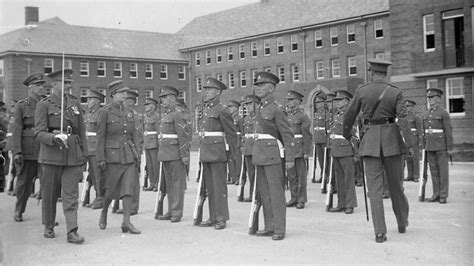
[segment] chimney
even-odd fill
[[[37,24],[39,21],[39,7],[27,6],[25,8],[25,25],[33,24]]]

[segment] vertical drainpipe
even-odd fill
[[[301,31],[301,35],[303,38],[303,51],[302,56],[303,61],[302,59],[303,66],[303,82],[306,82],[306,34],[302,27],[301,29],[302,33]]]
[[[363,26],[364,36],[364,73],[365,83],[366,85],[368,81],[367,60],[367,23],[364,19],[361,23],[362,28]],[[360,18],[363,19],[363,17]]]
[[[25,59],[26,63],[27,61],[27,76],[29,76],[31,72],[31,63],[32,59],[28,57],[26,58]]]

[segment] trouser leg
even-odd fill
[[[303,203],[307,202],[307,170],[306,163],[305,159],[303,157],[299,158],[295,158],[295,167],[297,175],[297,195],[296,199],[298,203]]]
[[[346,157],[342,157],[340,158],[340,162],[344,172],[344,185],[343,189],[345,193],[345,201],[344,203],[346,208],[349,207],[353,207],[351,208],[357,207],[357,200],[355,188],[354,171],[354,160],[352,156],[348,156]]]
[[[34,179],[38,172],[38,165],[37,161],[29,160],[25,160],[22,173],[18,175],[17,179],[16,190],[16,194],[17,200],[15,206],[15,213],[24,213],[26,208],[28,197],[29,199],[31,189]]]
[[[252,156],[250,155],[246,155],[245,158],[245,163],[247,171],[247,175],[249,180],[249,197],[252,197],[253,193],[255,176],[255,167],[253,163],[252,162]]]
[[[281,185],[283,177],[283,173],[281,171],[281,166],[278,164],[274,165],[264,166],[265,172],[265,176],[268,186],[270,194],[270,206],[272,210],[273,217],[272,221],[274,232],[277,233],[284,234],[286,231],[286,210],[285,193],[283,188]]]
[[[403,191],[403,187],[399,180],[403,177],[403,155],[397,155],[383,158],[383,164],[384,164],[390,191],[391,196],[392,208],[396,216],[398,225],[406,225],[408,217],[409,208],[408,201]]]
[[[183,214],[184,200],[184,191],[186,179],[186,169],[184,164],[181,159],[173,161],[166,162],[168,170],[169,178],[167,178],[167,184],[170,184],[167,187],[168,199],[169,209],[171,216],[181,218]]]
[[[63,171],[61,177],[62,199],[63,211],[65,216],[67,232],[70,232],[78,228],[77,218],[78,202],[78,183],[82,176],[81,166],[64,166]]]
[[[50,229],[54,228],[56,213],[56,205],[60,190],[61,190],[61,175],[63,170],[61,166],[43,164],[43,178],[41,186],[42,195],[42,212],[43,222],[46,228]]]
[[[428,159],[431,175],[433,189],[433,193],[432,198],[436,198],[440,196],[440,172],[437,158],[436,153],[436,151],[429,151],[427,152],[428,156]]]
[[[365,156],[363,159],[366,175],[368,189],[368,193],[370,202],[372,218],[375,234],[382,233],[386,233],[387,231],[385,220],[382,194],[383,192],[383,174],[384,170],[381,158],[377,157],[373,157]]]
[[[441,198],[447,198],[449,193],[449,170],[448,155],[446,150],[441,150],[443,151],[437,151],[436,154],[439,170],[439,194]]]
[[[346,195],[345,190],[345,175],[344,170],[340,161],[341,157],[333,157],[333,162],[337,180],[336,182],[337,190],[337,197],[338,199],[337,208],[345,208]]]

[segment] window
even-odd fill
[[[186,94],[185,91],[178,91],[178,97],[179,99],[183,99],[185,102],[186,98]]]
[[[145,98],[153,98],[154,96],[154,90],[152,89],[146,89],[145,92]]]
[[[465,96],[464,92],[463,83],[464,79],[461,77],[456,78],[450,78],[446,79],[446,94],[447,110],[451,116],[464,116],[465,114],[464,102]]]
[[[179,67],[178,65],[178,79],[181,80],[186,80],[186,67],[184,65],[180,65]]]
[[[293,82],[299,82],[300,80],[299,71],[299,67],[297,65],[293,65],[291,66],[292,74],[292,78]]]
[[[378,19],[374,20],[374,29],[375,39],[378,39],[383,38],[383,24],[381,19]]]
[[[134,79],[138,78],[138,67],[137,63],[130,63],[130,78],[133,78]]]
[[[272,72],[271,67],[265,67],[264,70],[266,72]]]
[[[114,77],[117,78],[121,78],[122,76],[122,63],[120,62],[114,62]]]
[[[211,52],[210,50],[206,50],[206,65],[212,64],[211,63]]]
[[[346,26],[347,36],[347,43],[354,43],[355,41],[355,28],[354,24],[351,24]]]
[[[298,37],[295,33],[295,35],[291,35],[290,39],[291,45],[291,51],[294,52],[298,51]]]
[[[216,63],[221,63],[222,61],[222,53],[221,48],[217,48],[216,51]]]
[[[230,89],[235,88],[235,84],[234,73],[230,72],[229,74],[228,72],[229,87]]]
[[[356,61],[356,57],[348,57],[348,70],[349,76],[353,76],[357,75],[357,68]]]
[[[424,40],[424,51],[426,52],[430,52],[435,50],[435,42],[434,21],[434,14],[430,14],[428,15],[423,16],[423,20]]]
[[[325,69],[324,63],[323,61],[319,61],[317,62],[316,63],[316,78],[319,79],[324,79],[324,75]]]
[[[270,54],[270,41],[271,40],[267,39],[265,40],[264,41],[264,56],[269,56]]]
[[[104,88],[99,88],[97,89],[101,94],[106,95],[107,95],[106,89]],[[106,103],[107,96],[106,98],[105,96],[101,102],[101,105],[105,105]]]
[[[105,77],[106,75],[106,62],[104,61],[98,61],[97,64],[97,76],[100,77]]]
[[[2,59],[0,59],[0,76],[4,76],[4,60]]]
[[[257,42],[252,42],[251,45],[251,57],[253,58],[257,57]]]
[[[145,79],[153,79],[153,64],[145,64]]]
[[[381,53],[375,53],[375,58],[378,59],[385,60],[385,53],[383,52],[379,52]]]
[[[216,76],[216,79],[221,82],[223,82],[223,77],[222,73],[218,73]]]
[[[87,95],[88,97],[89,88],[80,88],[80,96],[79,94],[80,98],[80,103],[82,104],[86,104],[87,102],[87,98],[88,100]]]
[[[283,37],[278,37],[277,40],[277,53],[280,54],[284,53],[284,48]]]
[[[232,46],[230,46],[227,48],[228,60],[229,61],[233,61],[233,51]]]
[[[202,90],[202,81],[201,77],[196,77],[196,88],[197,92],[201,92]]]
[[[89,62],[87,61],[80,61],[80,76],[84,77],[88,77],[89,75]]]
[[[64,69],[72,69],[72,61],[73,60],[68,59],[64,60]]]
[[[168,77],[168,68],[166,64],[162,64],[161,66],[160,64],[160,79],[166,80]]]
[[[431,80],[427,80],[427,89],[430,88],[438,88],[438,80],[436,79],[429,79]]]
[[[239,47],[239,58],[240,60],[244,60],[245,58],[245,44],[240,44]]]
[[[442,13],[443,25],[444,57],[444,62],[446,67],[461,67],[465,65],[465,51],[464,47],[466,46],[464,39],[466,34],[464,31],[464,26],[463,9],[456,9],[458,10],[453,10]]]
[[[51,94],[52,88],[51,86],[44,86],[45,91],[45,95],[48,96],[52,95]]]
[[[338,31],[337,27],[332,27],[334,28],[330,28],[330,38],[331,46],[335,46],[338,45]]]
[[[315,38],[315,48],[322,48],[323,44],[322,43],[322,34],[321,30],[317,30],[314,32]]]
[[[332,69],[332,77],[340,77],[340,60],[338,59],[334,59],[331,61]]]
[[[258,71],[257,69],[253,69],[251,71],[252,75],[253,85],[257,80],[257,75]]]
[[[244,88],[245,87],[247,86],[246,73],[245,71],[241,71],[239,72],[240,80],[240,87]]]
[[[137,93],[138,96],[139,94],[139,90],[137,89],[129,89],[132,91],[136,93]],[[134,98],[135,100],[135,104],[133,105],[138,105],[138,102],[139,96]]]
[[[52,73],[54,70],[54,60],[52,59],[44,59],[44,72],[45,74]]]
[[[277,69],[277,73],[280,80],[280,83],[285,83],[285,71],[284,66],[278,66]]]
[[[200,52],[196,52],[195,55],[195,66],[197,67],[201,65],[201,54]]]

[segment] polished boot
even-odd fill
[[[292,199],[285,205],[288,207],[293,207],[297,205],[297,204],[296,200]]]
[[[45,228],[44,231],[44,237],[47,238],[54,238],[55,236],[54,229]]]
[[[375,241],[378,243],[384,243],[382,242],[387,241],[387,238],[385,233],[379,233],[375,235]]]
[[[274,232],[269,230],[260,230],[256,232],[255,235],[258,236],[273,236]]]
[[[218,222],[214,220],[208,220],[203,222],[202,222],[198,225],[201,227],[209,227],[213,226]]]
[[[14,217],[14,221],[18,222],[22,222],[23,221],[22,214],[21,212],[15,212]]]
[[[224,221],[221,221],[217,222],[214,226],[215,229],[217,230],[221,230],[225,228],[226,226],[226,222]]]
[[[334,208],[330,208],[329,211],[330,212],[344,212],[345,210],[345,208],[343,207],[338,207]]]
[[[123,222],[121,228],[123,233],[129,232],[131,234],[141,234],[141,231],[140,231],[133,226],[134,225],[130,223],[126,224],[123,224]]]
[[[428,199],[426,199],[426,202],[438,202],[440,200],[439,197],[436,197],[434,196]]]
[[[303,209],[305,207],[305,203],[303,202],[299,202],[296,204],[296,208],[299,209]]]
[[[274,235],[273,233],[272,240],[283,240],[285,238],[285,234],[283,233],[275,233]]]
[[[354,210],[354,208],[352,207],[348,207],[345,209],[345,213],[348,214],[353,214]]]
[[[447,203],[447,199],[445,198],[440,198],[439,201],[440,204],[446,204]]]
[[[107,223],[107,213],[103,211],[102,211],[100,216],[99,223],[99,228],[103,230],[106,229]]]
[[[78,244],[82,244],[85,240],[85,238],[79,235],[75,229],[67,234],[67,242],[69,243]]]

